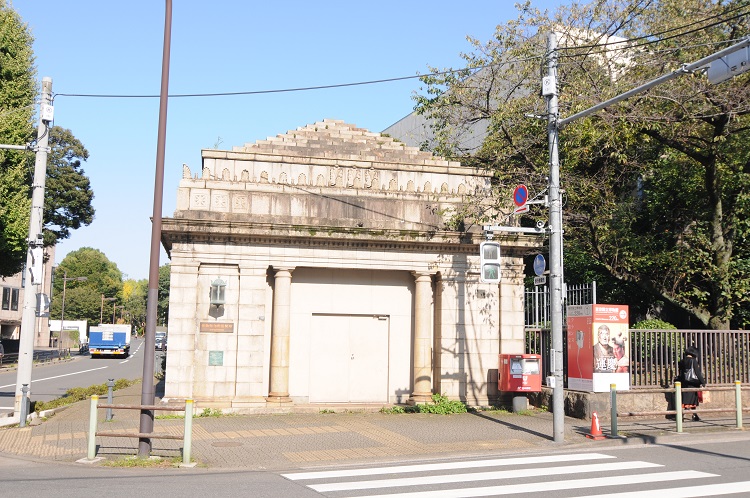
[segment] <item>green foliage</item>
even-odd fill
[[[32,140],[34,128],[33,124],[34,104],[37,88],[32,47],[33,39],[29,31],[15,11],[3,2],[0,6],[0,143],[18,145],[24,145]],[[1,149],[0,154],[0,275],[11,275],[19,271],[25,261],[30,211],[30,185],[28,181],[28,169],[33,168],[34,156],[31,152]]]
[[[159,267],[158,296],[157,319],[157,323],[164,326],[168,325],[169,300],[170,290],[170,282],[171,268],[169,264],[166,264]]]
[[[68,281],[65,285],[65,320],[81,320],[85,319],[94,324],[98,324],[103,314],[103,323],[111,323],[115,305],[120,305],[122,297],[122,272],[101,251],[87,247],[68,253],[55,270],[53,282],[53,295],[51,307],[51,317],[61,317],[62,305],[63,279],[66,274],[68,279],[75,277],[86,277],[86,281]],[[102,294],[105,298],[114,297],[117,301],[102,301]]]
[[[427,403],[407,406],[405,407],[397,405],[389,408],[384,407],[380,409],[380,413],[392,414],[415,413],[447,414],[464,413],[468,411],[466,405],[460,401],[454,400],[449,400],[446,396],[436,393],[432,395],[432,403]]]
[[[108,393],[108,388],[105,382],[104,384],[93,385],[85,388],[80,387],[68,389],[62,397],[49,401],[36,401],[34,405],[34,410],[38,413],[42,411],[72,404],[89,398],[93,395],[106,396]],[[141,382],[140,380],[116,379],[113,390],[119,390]]]
[[[679,310],[681,319],[692,318],[713,329],[750,324],[750,158],[750,96],[747,73],[719,85],[710,85],[703,73],[679,78],[565,126],[560,133],[561,183],[565,191],[564,210],[566,265],[569,252],[578,254],[581,272],[605,272],[642,315],[665,308]],[[584,4],[561,5],[553,14],[532,8],[529,1],[519,6],[518,18],[498,27],[493,39],[484,44],[472,39],[473,53],[463,54],[465,69],[421,78],[428,85],[424,94],[417,96],[417,110],[433,123],[434,140],[427,145],[433,152],[460,158],[465,165],[484,167],[494,172],[494,204],[501,216],[510,212],[510,192],[516,184],[525,183],[533,194],[544,190],[549,169],[546,120],[529,119],[527,115],[546,115],[545,99],[539,97],[539,68],[545,65],[546,33],[557,31],[561,55],[558,76],[560,112],[565,117],[614,97],[719,50],[722,45],[750,35],[750,20],[735,14],[747,6],[744,0],[658,0],[651,2],[605,0]],[[479,151],[469,156],[462,140],[477,122],[488,123],[487,135]],[[602,47],[613,35],[635,40],[649,39],[649,49],[635,48],[636,43]],[[661,41],[652,33],[668,33]]]
[[[51,148],[48,158],[47,176],[45,189],[44,222],[45,245],[52,245],[69,237],[71,229],[77,229],[84,225],[88,225],[93,221],[95,211],[92,205],[93,195],[89,180],[81,166],[81,162],[87,160],[89,155],[82,143],[68,130],[55,126],[50,129],[49,143]]]
[[[202,418],[209,417],[220,417],[224,415],[221,409],[204,408],[200,414],[197,416]]]
[[[632,329],[655,330],[677,329],[677,327],[670,323],[659,319],[646,319],[648,320],[643,320],[636,323],[631,326]]]
[[[0,143],[18,145],[32,143],[36,138],[36,127],[34,121],[38,88],[32,47],[33,39],[27,27],[13,9],[4,2],[0,3]],[[91,203],[93,196],[88,179],[80,167],[81,161],[88,159],[88,152],[70,131],[53,126],[43,132],[50,134],[43,225],[44,243],[49,246],[70,236],[70,230],[92,223],[94,212]],[[0,150],[0,277],[19,272],[26,260],[31,200],[31,187],[35,156],[31,151]]]

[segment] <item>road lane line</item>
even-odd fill
[[[82,371],[69,373],[56,376],[39,379],[32,379],[32,382],[38,382],[60,378],[90,372],[105,369],[110,367],[106,366]],[[16,386],[16,382],[12,384],[9,384],[4,386],[0,386],[0,389],[10,387]]]

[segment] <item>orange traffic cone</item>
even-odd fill
[[[597,412],[592,412],[592,420],[590,433],[585,436],[590,439],[599,440],[606,439],[602,433],[599,421]]]

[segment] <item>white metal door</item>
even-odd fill
[[[351,402],[387,402],[388,358],[388,321],[385,317],[361,316],[359,317],[351,317],[350,322],[349,346],[351,355],[350,366],[350,393],[349,398]]]
[[[348,402],[388,402],[388,320],[384,317],[379,318],[371,315],[361,316],[333,315],[313,315],[311,325],[309,402],[327,403]]]

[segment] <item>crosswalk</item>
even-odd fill
[[[495,496],[545,494],[553,497],[555,492],[582,498],[663,498],[667,496],[692,497],[750,493],[750,481],[736,482],[715,482],[717,474],[694,470],[669,470],[660,464],[637,460],[622,460],[612,455],[592,452],[588,453],[548,455],[451,462],[289,473],[282,476],[322,495],[334,498],[395,498],[461,498]]]

